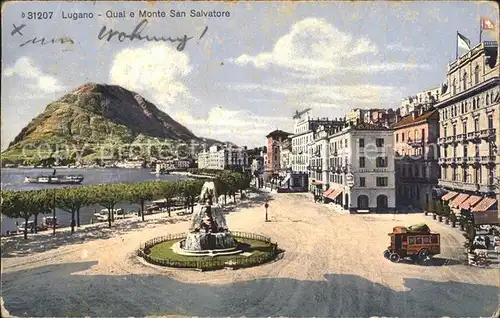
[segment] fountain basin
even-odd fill
[[[236,244],[234,247],[217,249],[209,250],[191,250],[185,249],[181,247],[185,242],[185,240],[181,240],[172,246],[173,251],[177,254],[185,256],[213,256],[234,255],[239,254],[243,252],[243,250],[238,249]]]

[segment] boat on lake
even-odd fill
[[[25,178],[24,182],[28,183],[51,184],[80,184],[84,179],[85,178],[81,175],[56,175],[56,170],[55,168],[52,175],[44,175],[32,177],[25,177]]]

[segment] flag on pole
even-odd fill
[[[482,30],[493,30],[495,29],[495,25],[490,19],[486,17],[482,17]]]
[[[463,48],[464,49],[469,50],[471,49],[470,44],[471,43],[470,40],[458,32],[457,33],[457,44],[459,48]]]

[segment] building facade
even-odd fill
[[[323,191],[323,196],[327,202],[333,202],[352,213],[375,212],[382,213],[395,211],[396,206],[395,191],[393,137],[393,131],[384,127],[366,123],[352,124],[345,127],[338,127],[331,129],[319,128],[316,133],[312,147],[311,162],[311,190],[315,191],[320,187]]]
[[[212,169],[216,170],[233,169],[240,169],[245,170],[249,169],[248,158],[246,151],[246,147],[241,148],[229,147],[231,146],[222,147],[218,145],[212,145],[208,151],[203,151],[198,154],[198,169]]]
[[[309,160],[310,158],[309,145],[313,142],[314,132],[318,127],[323,126],[327,128],[342,127],[345,125],[345,119],[341,118],[330,119],[326,118],[311,118],[311,109],[307,109],[297,113],[294,116],[294,135],[291,136],[292,149],[291,154],[291,167],[293,172],[305,172],[310,174]]]
[[[396,182],[398,185],[396,192],[397,203],[404,205],[422,209],[426,207],[426,204],[432,200],[433,189],[437,186],[440,173],[438,164],[439,150],[437,143],[439,134],[439,112],[429,104],[428,109],[419,106],[415,107],[411,114],[407,115],[393,125],[395,148],[395,160]]]
[[[439,102],[441,90],[438,86],[434,88],[428,89],[418,93],[412,96],[410,96],[402,100],[400,111],[400,116],[404,117],[411,115],[415,111],[420,112],[423,107],[427,109],[438,102]]]
[[[292,149],[291,144],[291,140],[292,139],[288,138],[284,140],[280,146],[280,166],[282,171],[291,171],[292,167],[291,162],[291,153]]]
[[[290,134],[281,130],[275,130],[266,136],[267,140],[267,156],[268,160],[266,164],[266,172],[272,175],[273,174],[278,173],[281,169],[281,155],[282,143],[287,139]]]
[[[500,198],[498,185],[500,174],[500,158],[498,148],[500,141],[500,86],[498,48],[498,42],[491,41],[481,43],[452,63],[448,65],[447,80],[440,102],[436,105],[440,113],[440,135],[439,142],[441,155],[439,161],[441,172],[440,186],[449,191],[442,199],[448,201],[453,212],[459,212],[463,209],[469,209],[474,213],[477,224],[494,222],[498,222],[498,202]]]

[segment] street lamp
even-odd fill
[[[265,222],[268,222],[268,209],[269,205],[266,197],[266,201],[264,206],[265,208]]]

